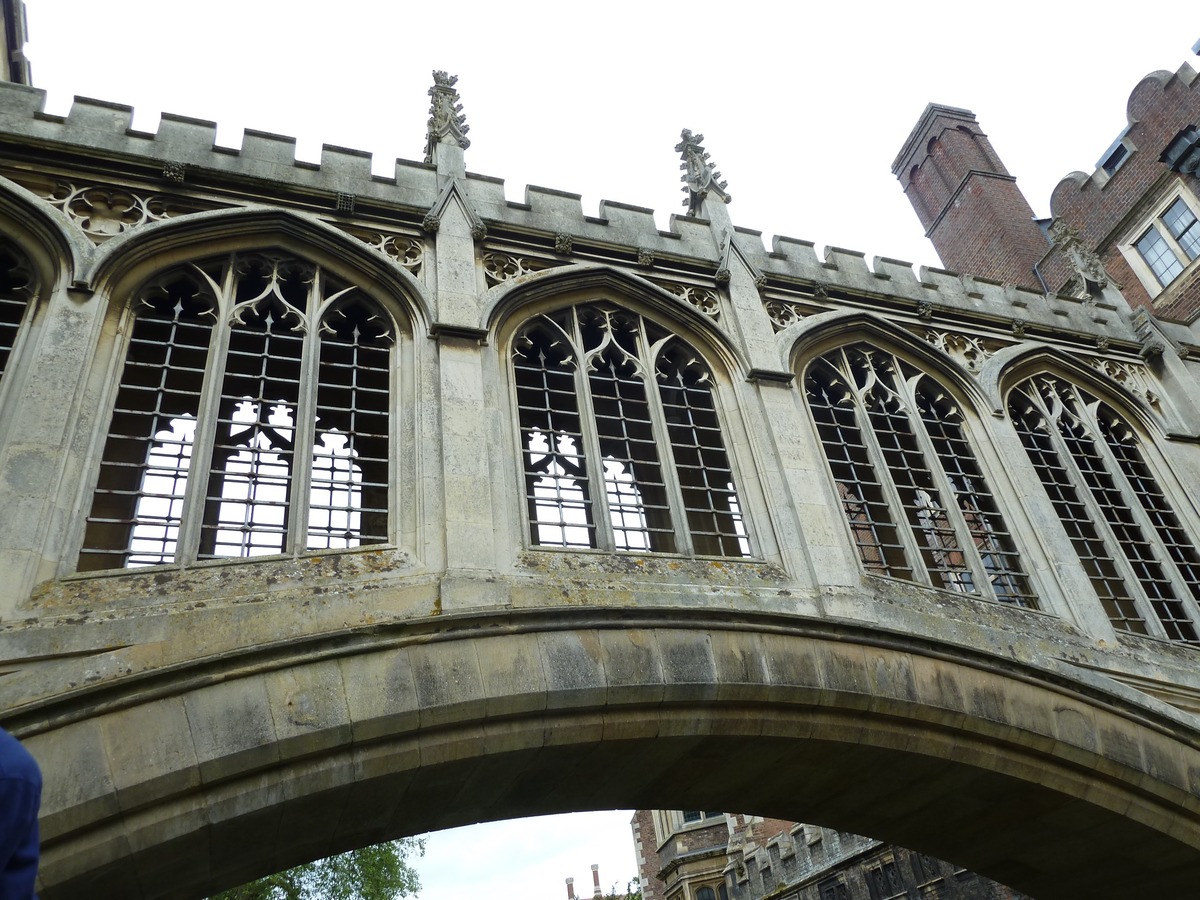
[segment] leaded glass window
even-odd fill
[[[389,539],[389,407],[393,326],[380,307],[364,293],[311,263],[280,255],[254,253],[174,268],[143,287],[135,296],[122,374],[78,566],[87,570],[352,547]]]
[[[854,544],[866,571],[1029,607],[1037,605],[1011,536],[968,440],[960,405],[934,378],[888,352],[862,343],[833,350],[811,363],[805,377],[806,394]]]
[[[1161,636],[1186,643],[1199,644],[1195,623],[1196,603],[1200,601],[1200,553],[1142,454],[1138,434],[1108,403],[1057,376],[1045,374],[1029,378],[1011,392],[1008,402],[1010,416],[1045,489],[1112,624],[1120,631]]]
[[[539,316],[526,323],[513,342],[513,363],[531,542],[542,546],[747,557],[751,551],[716,410],[711,371],[691,346],[648,319],[608,303],[587,303]]]

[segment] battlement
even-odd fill
[[[80,155],[79,164],[141,160],[153,175],[168,166],[182,167],[187,184],[219,191],[225,182],[235,182],[243,192],[247,183],[287,185],[290,191],[322,195],[353,194],[358,201],[424,212],[437,202],[439,190],[435,165],[397,158],[393,177],[374,175],[370,152],[325,144],[318,164],[296,159],[296,138],[247,128],[238,149],[217,145],[215,122],[164,112],[155,133],[133,129],[131,106],[78,96],[66,116],[45,114],[45,91],[0,83],[0,141],[54,148],[69,165],[73,150]],[[773,238],[768,252],[758,231],[737,226],[734,234],[740,250],[772,284],[806,286],[878,297],[883,306],[906,300],[932,320],[942,313],[972,313],[999,321],[1020,320],[1028,324],[1122,341],[1135,339],[1125,317],[1112,305],[1089,305],[1073,299],[928,267],[915,271],[910,263],[880,255],[868,259],[863,252],[830,246],[819,256],[812,241],[780,235]],[[717,267],[724,238],[707,218],[672,214],[668,230],[658,228],[651,208],[603,199],[595,216],[584,212],[581,195],[532,184],[526,188],[523,203],[506,199],[503,179],[470,172],[465,183],[471,204],[489,227],[516,233],[569,235],[577,246],[648,251],[656,258],[680,259],[694,265]]]

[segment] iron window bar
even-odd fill
[[[806,394],[851,537],[866,571],[1033,608],[1037,603],[1013,540],[966,437],[958,404],[927,374],[887,352],[863,343],[835,349],[809,364],[805,379]]]
[[[34,274],[24,253],[9,239],[0,237],[0,380],[2,380],[10,358],[17,345],[19,334],[32,308],[32,301],[35,294],[35,283]]]
[[[1135,432],[1111,407],[1075,385],[1053,375],[1038,375],[1026,380],[1010,394],[1009,411],[1031,459],[1115,629],[1132,633],[1161,635],[1178,642],[1199,644],[1194,614],[1182,597],[1200,598],[1200,557],[1140,452]],[[1118,557],[1107,549],[1114,545],[1121,549]],[[1136,584],[1140,598],[1129,589]]]
[[[534,545],[626,551],[748,556],[751,550],[713,398],[711,371],[686,343],[640,315],[607,303],[587,303],[539,316],[524,325],[513,342],[512,357],[530,539]]]
[[[130,309],[126,353],[78,567],[87,570],[352,547],[386,541],[389,531],[389,409],[392,334],[386,316],[368,297],[309,263],[277,254],[251,253],[173,269],[139,291]]]

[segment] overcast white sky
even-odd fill
[[[377,173],[391,173],[394,157],[421,158],[433,67],[457,74],[472,143],[466,158],[470,171],[504,178],[509,199],[521,200],[527,183],[582,193],[585,213],[595,215],[601,198],[654,208],[661,228],[682,208],[676,143],[683,126],[701,133],[732,194],[731,217],[740,226],[812,241],[927,264],[938,262],[889,167],[928,101],[971,108],[1038,215],[1047,215],[1050,191],[1071,170],[1089,171],[1124,127],[1127,96],[1144,74],[1198,61],[1189,51],[1200,30],[1182,31],[1186,3],[1010,2],[981,11],[965,0],[940,3],[736,3],[609,0],[602,4],[555,2],[440,2],[208,0],[186,4],[149,0],[27,0],[34,83],[48,91],[47,112],[66,113],[74,94],[134,105],[136,128],[154,131],[161,110],[218,121],[218,142],[238,147],[244,127],[296,136],[300,158],[318,160],[322,142],[371,151]],[[599,863],[605,887],[635,874],[627,812],[534,825],[488,825],[461,837],[433,836],[422,867],[425,900],[464,900],[483,897],[562,898],[567,875],[590,897],[590,863]]]

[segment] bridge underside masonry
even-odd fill
[[[307,860],[377,841],[484,820],[597,808],[737,810],[864,833],[963,865],[1040,899],[1191,897],[1200,881],[1200,491],[1200,327],[1134,314],[1114,283],[1069,298],[862,254],[779,237],[768,252],[757,234],[734,227],[701,135],[680,135],[688,211],[659,231],[650,210],[612,202],[585,216],[577,196],[535,187],[513,204],[498,179],[466,173],[464,126],[453,78],[435,72],[426,162],[397,161],[395,178],[374,178],[366,155],[326,146],[320,167],[295,162],[290,139],[249,131],[239,152],[215,148],[215,125],[166,114],[156,135],[133,131],[129,108],[79,99],[67,117],[45,116],[42,92],[0,82],[0,715],[44,767],[42,899],[197,898]]]

